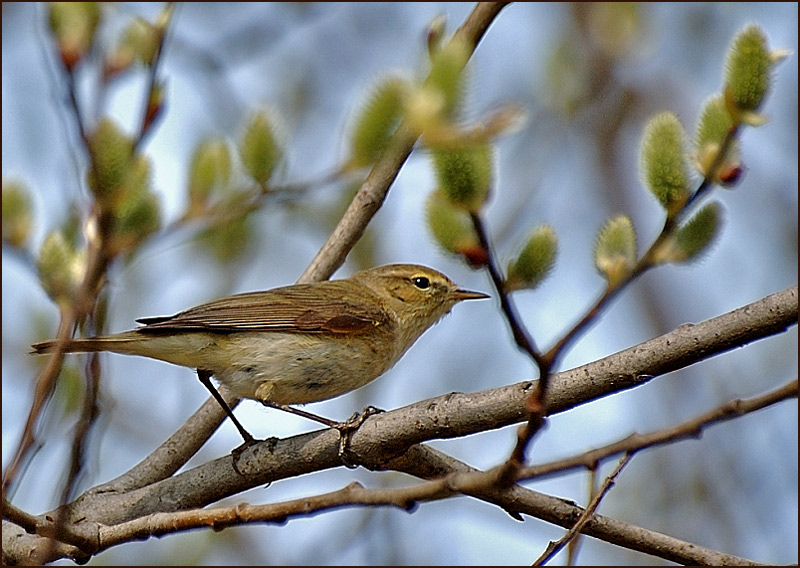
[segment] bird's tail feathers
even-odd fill
[[[71,339],[66,342],[63,348],[63,353],[81,353],[111,351],[116,351],[121,348],[124,353],[124,345],[136,340],[139,336],[132,334],[129,336],[125,333],[112,336]],[[46,354],[54,352],[58,344],[58,340],[49,340],[33,344],[31,347],[31,354]]]

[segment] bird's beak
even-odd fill
[[[471,291],[463,289],[456,289],[450,294],[458,301],[474,299],[483,299],[491,297],[484,293],[475,291]]]

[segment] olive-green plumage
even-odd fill
[[[438,271],[418,265],[396,264],[360,271],[345,279],[287,286],[266,291],[240,294],[212,301],[171,316],[139,319],[143,327],[113,335],[70,340],[64,347],[64,352],[93,352],[104,351],[148,357],[192,368],[212,375],[221,383],[240,396],[278,405],[301,404],[333,398],[365,385],[392,367],[420,335],[463,300],[485,298],[485,294],[463,290]],[[33,353],[50,353],[56,348],[56,342],[51,340],[33,345]]]

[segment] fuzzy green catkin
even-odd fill
[[[405,80],[395,77],[384,80],[372,91],[363,107],[358,114],[350,141],[350,164],[357,168],[367,166],[374,163],[387,146],[390,139],[403,117],[406,102],[409,92],[409,87]]]
[[[33,217],[31,200],[29,192],[23,184],[14,181],[10,182],[4,181],[2,187],[2,239],[16,247],[22,247],[26,244],[33,226]]]
[[[216,189],[226,187],[230,179],[232,170],[232,164],[229,146],[225,141],[218,139],[208,139],[199,144],[192,155],[189,172],[189,181],[188,190],[190,206],[193,212],[202,212],[209,198]]]
[[[282,150],[276,139],[273,124],[266,112],[259,112],[254,115],[247,124],[239,146],[239,151],[242,162],[248,174],[260,185],[265,186],[271,177],[282,157]]]
[[[71,297],[78,284],[79,275],[76,269],[76,253],[60,231],[54,231],[47,236],[42,244],[37,261],[37,271],[43,288],[50,298],[59,303]]]
[[[426,84],[426,89],[433,93],[440,99],[443,116],[449,118],[457,118],[461,110],[465,81],[463,72],[470,55],[470,50],[464,42],[455,39],[446,45],[435,51],[431,61],[431,67]]]
[[[558,250],[557,238],[554,230],[548,225],[541,225],[532,231],[517,258],[510,262],[507,269],[506,290],[511,291],[523,289],[532,289],[539,285],[550,272],[555,264]]]
[[[101,16],[100,4],[96,2],[49,2],[49,26],[57,42],[62,61],[68,69],[72,69],[88,52],[94,39]]]
[[[428,226],[436,242],[447,252],[458,254],[478,246],[478,240],[467,212],[460,208],[455,206],[437,190],[431,193],[426,202],[426,218]]]
[[[643,180],[646,186],[665,209],[670,217],[681,209],[689,198],[689,177],[685,146],[685,132],[677,116],[670,112],[664,112],[650,119],[646,127],[641,147],[641,156]]]
[[[157,196],[153,192],[151,188],[152,177],[150,160],[143,156],[138,156],[130,170],[125,186],[125,191],[115,209],[116,217],[114,228],[114,237],[118,247],[122,249],[134,246],[156,231],[160,225],[160,208]]]
[[[620,215],[607,221],[598,234],[594,250],[595,264],[598,269],[606,278],[611,286],[616,285],[631,273],[637,261],[637,251],[635,230],[632,221],[626,215]]]
[[[687,222],[679,228],[675,236],[675,248],[679,254],[675,261],[688,262],[697,259],[704,253],[708,251],[711,245],[719,233],[722,220],[721,206],[716,202],[711,202],[702,208]]]
[[[89,136],[89,150],[92,162],[88,174],[88,185],[98,200],[107,202],[112,201],[120,194],[124,182],[127,178],[132,161],[133,143],[130,137],[123,133],[111,119],[104,118],[99,123],[96,129]]]
[[[767,40],[763,31],[757,25],[750,25],[738,33],[734,39],[729,49],[725,66],[725,87],[726,97],[737,111],[754,112],[759,109],[769,89],[773,60],[767,45]]]
[[[443,195],[453,203],[470,211],[477,211],[487,199],[492,181],[493,158],[491,145],[482,143],[436,148],[431,149],[431,155],[438,186]]]

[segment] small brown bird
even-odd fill
[[[325,400],[347,393],[372,381],[391,368],[420,336],[462,300],[488,298],[486,294],[461,289],[442,273],[422,265],[394,264],[360,271],[345,279],[293,285],[265,291],[240,294],[212,301],[171,316],[142,318],[136,321],[144,325],[133,330],[112,335],[69,340],[64,346],[64,352],[110,352],[148,357],[196,369],[200,380],[227,412],[247,444],[255,441],[238,421],[210,381],[211,376],[238,395],[333,426],[335,422],[286,406]],[[51,340],[32,345],[33,353],[53,352],[57,341]]]

